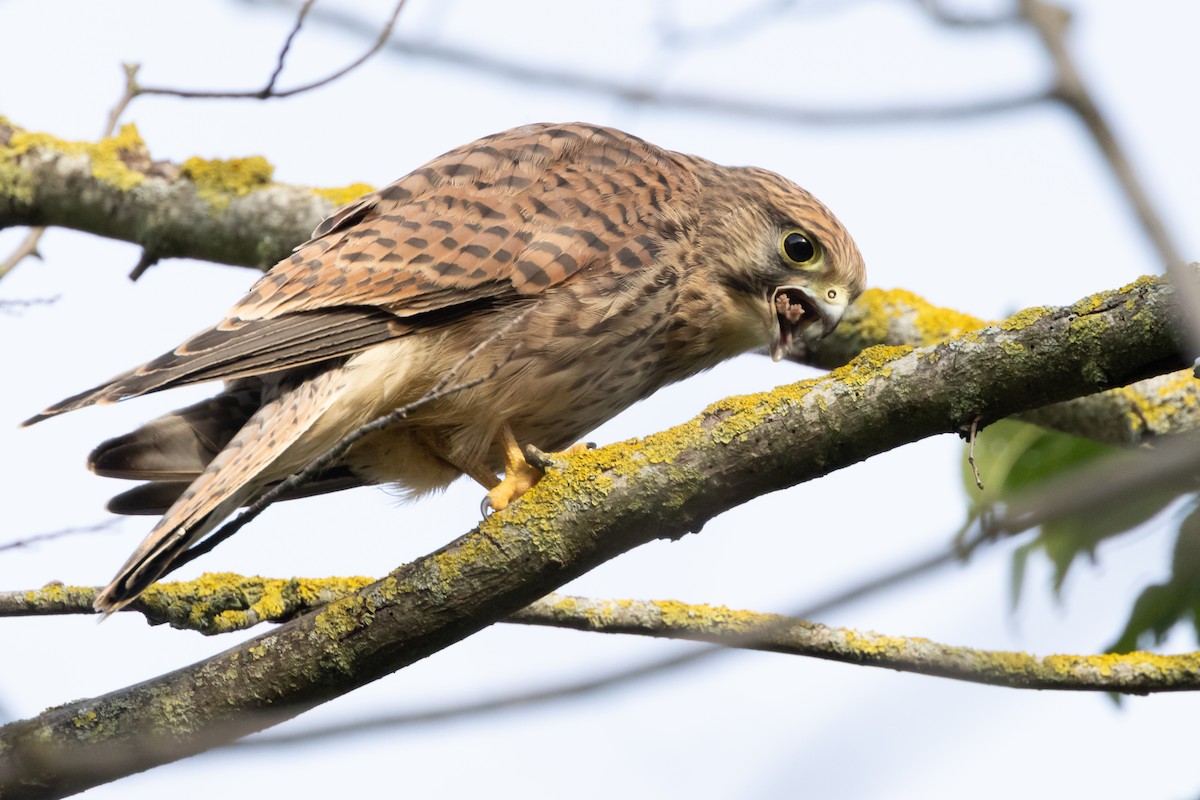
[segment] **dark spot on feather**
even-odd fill
[[[433,269],[444,277],[452,277],[464,274],[467,271],[462,267],[452,262],[441,261],[434,265]]]
[[[412,197],[412,192],[396,184],[391,184],[380,192],[380,197],[385,200],[395,202],[405,202]]]
[[[431,184],[438,184],[438,176],[432,167],[426,166],[413,171],[412,176],[419,176],[424,178]]]
[[[455,238],[447,236],[442,239],[440,243],[444,248],[449,249],[453,249],[458,247],[458,242]]]
[[[486,204],[478,201],[475,201],[472,205],[482,218],[489,219],[503,218],[504,215]]]
[[[635,268],[641,266],[641,260],[634,252],[627,247],[622,247],[617,251],[616,256],[621,265],[627,268]]]
[[[433,256],[427,253],[421,253],[410,259],[408,263],[413,266],[417,266],[430,263],[434,260]]]
[[[490,251],[484,246],[476,244],[472,244],[462,248],[460,252],[479,258],[486,258],[489,254]]]
[[[471,176],[478,173],[478,167],[462,162],[447,164],[441,170],[443,174],[448,178],[455,178],[461,176]]]
[[[549,219],[559,219],[559,214],[537,198],[532,196],[530,199],[538,215],[547,217]]]
[[[404,242],[410,246],[419,249],[424,249],[428,246],[428,242],[426,239],[419,237],[411,237]]]
[[[454,228],[454,224],[446,220],[437,219],[429,222],[429,226],[448,232]]]
[[[528,283],[538,287],[544,287],[550,284],[551,280],[549,275],[536,263],[526,260],[517,261],[516,267]]]
[[[529,187],[531,182],[528,178],[516,175],[510,175],[496,181],[496,184],[506,188],[518,190],[524,189]]]

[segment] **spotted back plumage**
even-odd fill
[[[617,130],[578,123],[529,125],[490,136],[446,153],[403,178],[340,209],[317,227],[312,238],[265,275],[219,324],[200,333],[157,359],[54,405],[24,423],[29,425],[65,411],[199,382],[259,375],[337,358],[414,331],[448,323],[464,315],[527,297],[569,280],[585,269],[611,269],[617,274],[647,267],[655,255],[657,238],[644,222],[668,206],[694,203],[699,185],[680,156]]]

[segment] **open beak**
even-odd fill
[[[808,287],[800,286],[784,286],[776,289],[772,296],[772,303],[777,319],[777,329],[770,345],[770,353],[773,360],[777,362],[787,353],[792,343],[801,332],[818,321],[824,337],[835,329],[841,320],[845,306],[827,303]]]

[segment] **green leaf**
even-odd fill
[[[1136,600],[1128,621],[1118,639],[1108,648],[1110,652],[1128,652],[1146,646],[1161,644],[1172,627],[1190,618],[1200,640],[1200,503],[1194,503],[1180,524],[1172,560],[1172,574],[1165,583],[1148,586]]]

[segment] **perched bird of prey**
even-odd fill
[[[95,602],[106,613],[131,601],[228,516],[311,463],[353,430],[428,395],[438,384],[474,385],[426,403],[398,422],[361,439],[293,497],[368,484],[395,484],[412,495],[443,487],[464,473],[488,488],[491,505],[500,511],[541,475],[524,461],[518,442],[560,450],[644,396],[737,354],[766,346],[777,361],[809,325],[829,333],[865,284],[863,260],[850,235],[828,210],[804,189],[762,168],[732,168],[664,149],[617,130],[586,124],[536,124],[505,131],[452,150],[388,186],[343,207],[317,227],[312,238],[263,276],[223,320],[160,357],[47,409],[26,424],[75,409],[205,381],[225,380],[221,393],[98,446],[88,464],[99,475],[146,481],[109,502],[115,513],[163,516]]]

